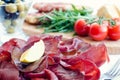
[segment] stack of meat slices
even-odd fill
[[[100,74],[100,72],[99,67],[107,60],[109,60],[107,52],[107,50],[104,44],[98,44],[97,46],[89,44],[83,41],[76,37],[71,39],[63,39],[62,36],[41,35],[40,35],[38,36],[33,36],[31,37],[26,41],[20,39],[14,38],[4,43],[0,48],[0,80],[99,80]],[[43,40],[45,44],[45,52],[41,59],[32,63],[23,63],[19,61],[20,57],[24,51],[25,51],[29,48],[35,43],[39,41],[39,40]]]
[[[33,6],[34,9],[38,11],[34,13],[29,13],[26,17],[25,21],[30,24],[40,24],[39,20],[38,19],[39,17],[44,16],[44,13],[48,13],[52,11],[53,10],[61,10],[66,11],[64,10],[72,9],[72,5],[71,7],[72,4],[68,3],[54,3],[56,2],[52,3],[48,2],[50,3],[45,3],[37,2],[39,3],[35,3]],[[81,8],[80,4],[79,6],[77,5],[76,5],[78,7],[76,8]]]

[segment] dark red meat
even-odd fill
[[[107,49],[104,44],[100,44],[96,46],[91,46],[88,50],[77,56],[83,59],[87,59],[92,61],[99,67],[103,64],[104,64],[105,61],[109,61],[109,58],[107,53]]]
[[[31,37],[26,41],[20,39],[16,39],[16,38],[10,40],[3,44],[0,49],[0,77],[1,79],[0,80],[20,80],[17,78],[20,78],[24,80],[65,80],[98,80],[100,76],[100,72],[99,67],[100,66],[105,62],[108,60],[109,60],[106,47],[105,46],[103,43],[95,46],[96,45],[92,45],[83,41],[78,38],[66,39],[67,40],[62,39],[62,36],[61,36],[41,35],[39,36],[33,36]],[[45,44],[45,52],[41,59],[33,63],[29,64],[24,63],[24,64],[19,61],[19,59],[23,52],[32,46],[35,42],[40,41],[38,40],[43,40]],[[8,71],[10,72],[13,71],[13,74],[11,74],[5,73]],[[19,75],[20,73],[20,77]]]
[[[1,48],[0,49],[0,61],[10,61],[11,59],[11,54],[10,53],[6,51]]]
[[[12,53],[12,52],[15,46],[16,47],[21,48],[25,45],[25,41],[21,39],[14,38],[6,42],[2,45],[3,50],[7,51],[11,53]]]
[[[51,70],[58,76],[59,80],[84,80],[84,77],[81,72],[80,72],[76,70],[72,70],[65,68],[60,65],[56,64],[58,65],[49,66],[50,71]]]
[[[10,62],[3,61],[1,62],[0,63],[0,80],[19,80],[19,72],[15,66],[16,65],[14,65]]]
[[[76,52],[81,53],[85,51],[90,47],[91,47],[91,45],[82,41],[82,40],[78,38],[75,38],[71,39],[62,41],[64,42],[59,43],[58,47],[61,52],[67,55],[72,54],[76,54]]]

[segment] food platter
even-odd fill
[[[45,28],[38,28],[39,25],[28,24],[27,22],[24,22],[22,28],[28,38],[27,39],[13,38],[2,44],[0,48],[0,53],[1,51],[0,58],[0,68],[4,68],[0,70],[4,72],[0,74],[1,75],[6,75],[4,76],[0,76],[0,80],[4,80],[5,78],[11,80],[13,80],[13,78],[17,78],[15,80],[21,79],[28,80],[44,80],[48,79],[53,80],[99,80],[100,78],[103,74],[104,73],[111,68],[114,63],[120,58],[120,40],[115,40],[105,39],[100,41],[96,41],[89,36],[81,36],[74,33],[76,32],[64,32],[66,33],[60,32],[51,32],[43,34],[45,30]],[[72,1],[74,0],[66,0],[65,3],[69,1],[71,3],[75,3],[73,4],[79,5],[78,0]],[[100,2],[98,1],[94,1],[94,2],[91,0],[90,5],[92,5],[91,7],[95,8],[94,4]],[[88,7],[88,0],[84,0],[87,1],[87,2],[81,1],[83,5],[87,5]],[[42,2],[53,2],[51,1],[45,0]],[[95,10],[101,5],[103,4],[99,4],[96,8]],[[32,10],[30,12],[34,13],[35,10],[30,9]],[[8,72],[12,72],[13,70],[13,74],[9,74]],[[6,67],[1,67],[1,66],[5,66]]]

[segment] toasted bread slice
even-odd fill
[[[99,16],[103,16],[107,18],[115,18],[119,17],[119,15],[116,9],[115,5],[109,4],[105,5],[104,5],[98,10],[97,15]]]
[[[120,4],[115,4],[115,7],[120,17]]]
[[[40,24],[39,20],[38,19],[38,18],[43,16],[45,14],[41,13],[31,13],[27,15],[25,19],[26,22],[30,24]]]

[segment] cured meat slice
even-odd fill
[[[58,44],[62,38],[61,36],[57,36],[53,37],[47,37],[42,40],[45,42],[46,49],[45,50],[45,54],[59,54],[60,53],[58,49]]]
[[[99,79],[100,75],[100,71],[96,65],[96,64],[89,60],[85,60],[78,58],[80,59],[71,58],[73,59],[68,59],[64,61],[62,61],[60,62],[62,66],[63,66],[69,69],[78,71],[78,72],[82,73],[83,76],[84,74],[84,80],[95,80]],[[94,76],[95,77],[92,76],[93,74]]]
[[[16,65],[14,65],[10,62],[3,61],[1,62],[0,63],[0,80],[19,80],[19,72],[15,66]]]
[[[72,38],[74,39],[65,40],[60,43],[59,43],[58,47],[59,49],[62,53],[67,55],[72,54],[76,54],[76,52],[81,53],[88,49],[90,46],[91,48],[91,45],[78,38]]]
[[[7,51],[11,53],[12,53],[12,52],[14,48],[15,47],[22,48],[25,44],[25,40],[14,38],[6,42],[2,45],[3,50]]]
[[[98,44],[100,45],[90,47],[86,52],[84,52],[80,55],[77,56],[83,59],[87,59],[92,61],[99,67],[103,64],[104,64],[105,61],[109,61],[109,58],[107,53],[107,49],[104,44],[100,43],[102,44]]]
[[[84,75],[83,77],[82,73],[77,70],[74,70],[66,69],[63,67],[59,65],[55,65],[53,66],[49,66],[50,71],[51,70],[58,76],[59,80],[84,80]]]

